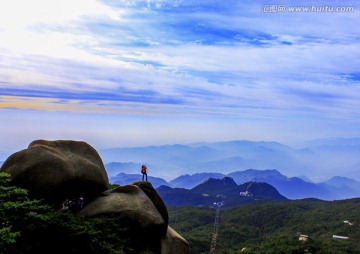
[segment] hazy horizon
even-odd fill
[[[295,142],[289,142],[287,143],[276,140],[253,140],[249,139],[219,140],[195,140],[192,142],[185,142],[181,143],[181,142],[170,143],[164,142],[166,143],[151,143],[127,145],[123,145],[121,144],[112,146],[104,147],[98,147],[87,140],[79,139],[46,139],[51,141],[58,140],[67,140],[82,141],[87,143],[92,146],[97,150],[103,150],[121,148],[131,148],[152,147],[156,147],[178,145],[191,145],[199,143],[206,143],[229,142],[239,141],[262,142],[275,142],[292,148],[297,149],[307,148],[307,143],[319,141],[334,140],[343,140],[360,139],[360,137],[330,137],[326,138],[320,137],[322,138],[318,138],[306,140],[299,140]],[[37,139],[31,140],[27,143],[23,142],[20,146],[10,148],[3,147],[5,146],[0,146],[0,161],[3,161],[13,153],[27,148],[29,144],[33,141],[40,139],[45,139],[40,137]]]
[[[346,138],[334,137],[334,138],[310,140],[300,143],[296,146],[275,141],[231,140],[209,141],[190,143],[163,144],[139,146],[117,146],[100,149],[89,142],[98,152],[104,164],[119,163],[121,170],[118,172],[138,174],[141,164],[147,164],[151,170],[150,175],[170,180],[185,174],[206,173],[219,173],[226,174],[237,171],[243,171],[248,169],[263,170],[276,170],[288,177],[305,177],[315,182],[322,182],[336,176],[346,177],[360,182],[360,177],[358,152],[360,147],[360,138]],[[17,150],[0,150],[0,165],[12,154],[20,150],[27,148],[28,144]]]

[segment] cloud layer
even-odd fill
[[[146,125],[152,116],[172,130],[177,122],[188,122],[188,141],[195,137],[204,124],[216,127],[222,121],[223,135],[220,131],[203,137],[209,139],[258,137],[271,139],[286,136],[299,129],[299,123],[303,124],[304,137],[327,135],[359,136],[360,81],[360,34],[358,30],[360,19],[359,5],[357,1],[301,1],[301,6],[352,6],[353,12],[290,12],[288,8],[295,5],[293,1],[284,1],[285,12],[270,13],[264,12],[264,7],[275,6],[271,1],[182,1],[178,0],[128,1],[67,1],[53,2],[37,0],[30,3],[15,1],[4,4],[0,11],[0,113],[6,116],[7,112],[24,112],[36,118],[40,111],[67,114],[70,120],[73,114],[100,115],[104,114],[115,117],[130,116]],[[246,134],[224,135],[225,132],[233,131],[233,123]],[[319,131],[320,126],[328,126],[328,130]],[[261,126],[268,126],[269,131],[261,131]],[[10,122],[2,131],[12,126]],[[172,140],[168,130],[168,141]]]

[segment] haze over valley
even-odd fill
[[[156,188],[162,185],[190,189],[210,178],[220,179],[226,176],[233,178],[238,185],[251,181],[266,182],[273,185],[281,194],[291,199],[314,197],[327,200],[360,197],[360,159],[358,155],[360,151],[360,139],[333,138],[329,139],[316,140],[304,143],[306,146],[294,148],[277,142],[262,142],[246,141],[208,142],[179,145],[152,146],[131,148],[116,148],[99,151],[103,159],[111,181],[121,184],[129,183],[139,178],[139,170],[142,164],[147,164],[149,171],[150,180]]]
[[[150,175],[161,177],[167,180],[171,180],[181,175],[208,172],[227,174],[231,172],[249,169],[265,170],[274,169],[287,176],[305,177],[314,182],[324,181],[336,176],[348,177],[359,181],[360,177],[360,139],[353,139],[337,138],[335,139],[327,139],[308,142],[305,146],[295,148],[276,142],[237,141],[196,143],[183,145],[173,145],[107,149],[98,151],[107,167],[109,175],[113,175],[117,173],[139,173],[139,164],[148,164]]]

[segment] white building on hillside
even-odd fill
[[[349,238],[350,237],[343,236],[333,235],[333,239],[335,239],[348,240]]]

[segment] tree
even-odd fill
[[[10,175],[0,171],[0,254],[21,254],[44,253],[60,254],[65,253],[82,253],[95,254],[99,253],[108,254],[139,253],[147,249],[135,241],[136,237],[129,237],[129,230],[121,225],[121,218],[109,216],[101,216],[90,218],[76,216],[76,214],[68,211],[56,211],[50,206],[46,204],[41,200],[29,199],[27,190],[12,185]],[[148,250],[144,253],[151,253]]]
[[[1,226],[0,231],[0,253],[8,253],[12,247],[16,243],[18,238],[22,235],[21,233],[22,227],[27,218],[41,213],[47,212],[51,210],[49,206],[45,205],[39,200],[30,200],[28,197],[28,191],[24,189],[11,185],[11,178],[10,174],[4,172],[0,172],[0,222]]]

